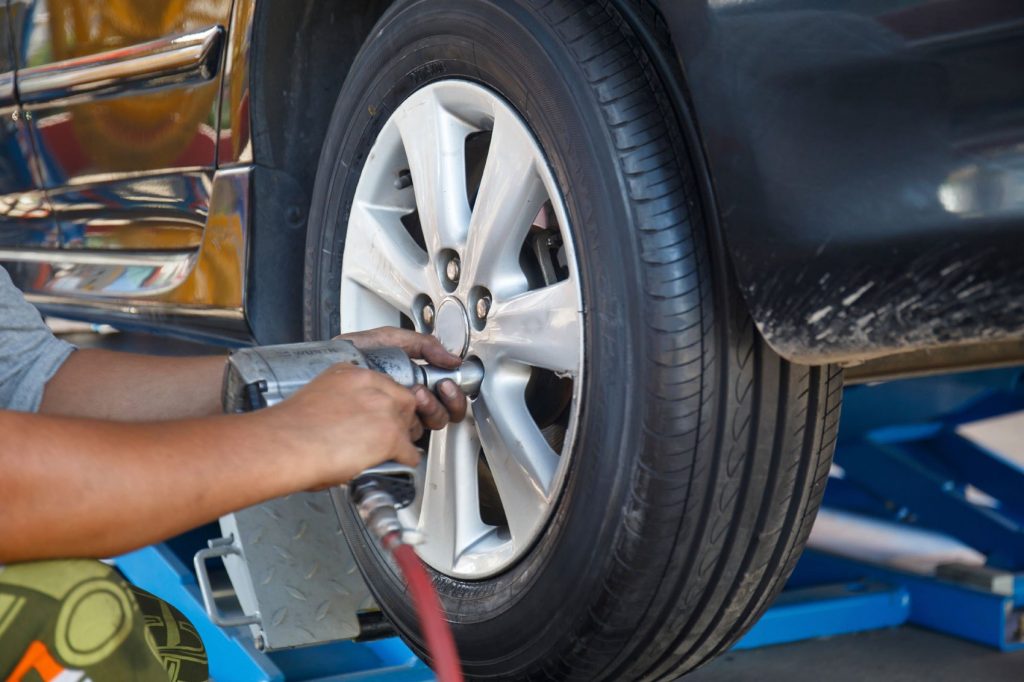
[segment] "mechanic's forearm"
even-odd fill
[[[290,449],[257,413],[152,424],[131,424],[72,419],[0,411],[0,501],[0,563],[59,557],[103,557],[119,554],[175,535],[235,510],[315,484],[313,480],[302,480],[309,467],[280,465],[280,455]]]
[[[225,356],[193,357],[158,357],[89,349],[75,351],[47,384],[40,410],[42,414],[128,421],[149,421],[179,419],[217,414],[221,409],[220,396],[225,360]]]

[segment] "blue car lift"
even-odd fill
[[[947,566],[930,576],[808,549],[777,602],[734,648],[745,649],[909,624],[917,625],[1007,651],[1024,648],[1024,468],[958,434],[958,425],[1024,410],[1024,370],[1008,369],[896,381],[872,386],[847,387],[835,463],[843,476],[829,480],[825,506],[945,533],[987,557],[985,567]],[[214,531],[201,531],[118,558],[115,563],[130,581],[176,605],[197,627],[208,649],[212,678],[219,680],[357,681],[362,680],[409,682],[434,679],[429,669],[397,638],[362,643],[344,642],[288,652],[266,653],[255,650],[247,630],[226,630],[213,625],[206,617],[189,559]],[[983,492],[980,503],[970,489]]]
[[[922,575],[810,549],[805,553],[781,597],[735,648],[743,649],[907,624],[916,625],[1006,651],[1024,649],[1024,467],[958,434],[960,425],[1024,410],[1024,370],[1009,369],[914,379],[846,389],[835,462],[842,476],[830,479],[825,496],[825,507],[907,524],[948,535],[986,556],[985,566],[940,565],[935,575]]]

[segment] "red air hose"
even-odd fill
[[[463,682],[463,675],[459,658],[451,630],[442,612],[439,600],[429,575],[411,546],[401,542],[400,533],[391,533],[383,541],[383,546],[390,550],[404,577],[420,621],[420,627],[425,639],[427,650],[433,662],[433,668],[440,682]]]

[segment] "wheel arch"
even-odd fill
[[[836,363],[863,368],[863,377],[959,369],[1018,362],[1024,331],[1024,253],[1018,247],[1024,215],[1019,203],[973,201],[990,187],[1014,182],[1004,170],[1023,156],[1018,148],[996,141],[982,153],[965,145],[955,131],[971,129],[978,139],[1001,139],[1002,128],[982,112],[998,111],[1007,119],[1020,112],[1019,81],[1011,65],[1019,61],[1020,47],[998,38],[1004,15],[943,17],[931,6],[862,8],[854,11],[821,0],[796,10],[760,0],[739,5],[665,0],[607,0],[620,6],[644,41],[653,42],[634,18],[644,12],[659,12],[653,53],[690,139],[707,221],[728,256],[748,309],[766,343],[791,362],[814,365]],[[989,65],[988,90],[976,96],[955,86],[981,54]],[[968,18],[984,38],[965,48],[956,37]],[[959,191],[972,198],[969,207],[952,198]],[[930,26],[926,36],[915,33],[915,27]],[[967,347],[971,359],[956,357]],[[1021,11],[1006,9],[1016,20]]]
[[[252,242],[245,310],[256,342],[263,344],[302,340],[302,277],[307,220],[318,161],[335,102],[358,50],[392,0],[344,0],[336,3],[320,0],[256,1],[253,12],[249,66],[250,120],[253,167],[253,195]]]

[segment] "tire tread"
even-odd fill
[[[636,582],[649,582],[647,608],[612,598],[596,600],[584,638],[537,675],[535,679],[673,679],[724,651],[749,629],[781,589],[807,539],[827,478],[841,400],[841,370],[790,365],[765,346],[731,284],[706,257],[709,238],[693,228],[692,214],[698,212],[681,134],[671,122],[674,115],[655,68],[613,1],[557,0],[532,2],[539,11],[562,9],[553,25],[570,46],[604,113],[633,208],[645,278],[648,330],[656,340],[648,345],[649,398],[655,405],[644,425],[646,442],[630,495],[632,511],[643,510],[644,526],[624,523],[625,540],[613,550],[616,570],[608,574],[601,591],[613,598],[628,574]],[[647,0],[628,0],[657,32],[666,30]],[[728,332],[719,334],[713,297],[725,302]],[[638,551],[637,539],[670,556],[659,571],[650,551]],[[764,431],[772,444],[765,455],[758,450]],[[696,436],[687,448],[676,447],[678,438]],[[733,420],[713,429],[718,415],[730,415]],[[609,23],[625,38],[609,40]],[[700,334],[679,344],[677,339],[697,329]],[[614,656],[612,666],[598,651]]]

